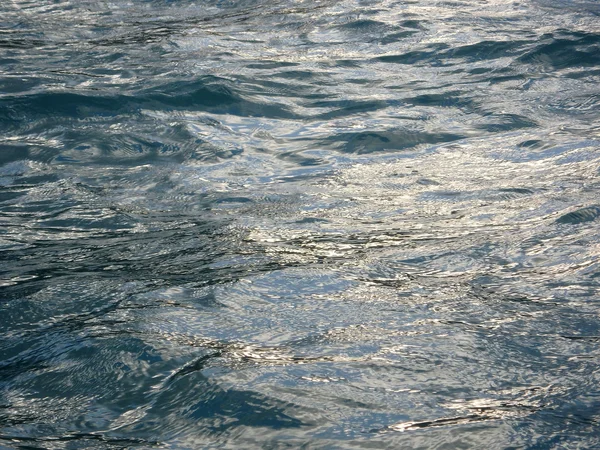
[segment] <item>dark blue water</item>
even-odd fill
[[[222,448],[555,449],[600,448],[600,3],[582,0],[392,1],[140,0],[5,0],[0,3],[0,447],[29,449]]]

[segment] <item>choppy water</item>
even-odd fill
[[[332,1],[5,0],[0,11],[0,447],[37,449],[122,448],[474,448],[594,448],[600,446],[599,198],[600,180],[600,5],[593,1],[433,1]]]

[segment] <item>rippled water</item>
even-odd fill
[[[0,6],[0,447],[37,449],[122,448],[490,448],[594,448],[600,446],[599,192],[600,186],[600,4],[581,0],[360,1],[6,0]]]

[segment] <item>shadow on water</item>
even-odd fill
[[[39,240],[35,246],[11,252],[11,272],[2,275],[14,283],[1,288],[3,314],[0,320],[0,331],[3,337],[0,346],[0,416],[3,426],[0,441],[23,448],[41,448],[47,445],[72,445],[143,446],[158,445],[166,440],[190,439],[198,445],[225,439],[240,427],[273,430],[303,427],[306,423],[294,417],[295,406],[250,390],[221,387],[203,374],[204,362],[220,355],[209,349],[222,346],[205,342],[199,346],[172,345],[159,334],[134,329],[161,322],[161,312],[170,309],[188,311],[192,307],[201,318],[205,309],[222,308],[218,302],[203,299],[196,295],[183,304],[167,297],[147,297],[147,293],[178,288],[184,284],[201,293],[208,286],[235,282],[236,278],[272,269],[266,264],[218,264],[219,260],[239,250],[227,246],[228,239],[216,238],[223,224],[197,221],[183,230],[159,231],[136,236],[104,230],[100,237],[66,241],[59,247],[46,240]],[[55,224],[47,231],[57,234],[61,229]],[[141,318],[132,323],[129,314],[141,314]],[[33,257],[36,262],[34,271],[28,263]],[[159,242],[161,247],[152,249],[152,242]],[[64,224],[63,230],[71,229],[71,224]]]
[[[307,425],[292,417],[295,407],[253,392],[230,388],[223,389],[201,374],[200,368],[170,378],[157,389],[158,373],[151,379],[134,376],[128,362],[132,357],[139,361],[153,361],[152,370],[166,370],[170,365],[142,342],[122,336],[106,340],[69,342],[66,333],[62,337],[52,332],[46,338],[46,351],[55,357],[31,367],[22,367],[19,375],[2,381],[4,387],[16,383],[33,391],[18,399],[40,404],[43,412],[20,407],[10,390],[3,389],[1,417],[5,428],[12,431],[0,434],[0,440],[23,448],[27,445],[37,446],[46,443],[80,441],[97,440],[112,445],[152,446],[168,440],[190,438],[197,443],[216,442],[226,438],[239,427],[247,427],[274,430],[299,427]],[[80,361],[77,373],[57,367],[50,361],[71,358]],[[20,381],[33,375],[37,375],[35,381]],[[64,408],[69,409],[68,417]]]

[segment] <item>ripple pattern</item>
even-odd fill
[[[600,447],[599,201],[600,177],[600,6],[585,0],[398,1],[394,0],[138,0],[10,0],[0,4],[0,447],[29,449],[218,448],[562,449]]]

